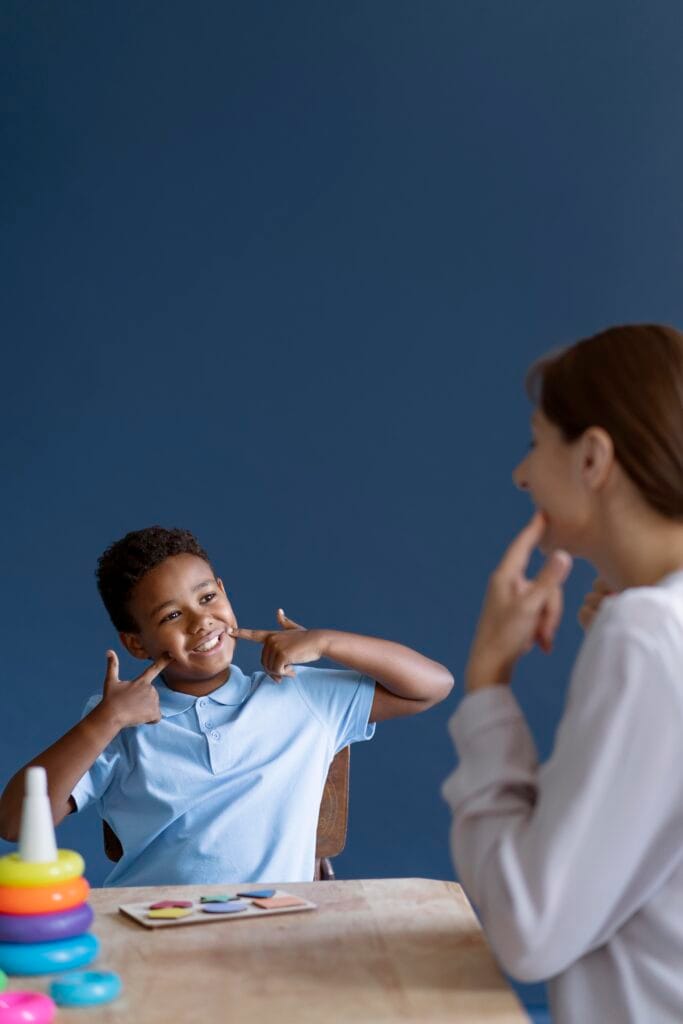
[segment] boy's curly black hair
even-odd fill
[[[180,528],[167,529],[160,526],[152,526],[141,530],[131,532],[109,546],[99,558],[96,573],[98,590],[114,626],[118,632],[138,632],[138,627],[129,611],[128,606],[133,591],[138,582],[150,571],[169,557],[180,554],[191,554],[202,558],[210,565],[209,557],[192,533]]]

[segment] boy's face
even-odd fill
[[[129,605],[130,613],[140,629],[137,633],[120,633],[123,644],[134,656],[155,660],[166,652],[174,659],[164,671],[166,682],[215,683],[226,681],[236,642],[229,633],[230,627],[237,627],[237,620],[220,579],[216,579],[210,566],[200,557],[188,553],[169,557],[144,576],[135,587]]]

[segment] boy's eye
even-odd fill
[[[208,603],[215,598],[215,591],[202,596],[199,603]]]
[[[181,614],[179,611],[173,611],[165,616],[161,621],[163,622],[170,621],[174,619]]]

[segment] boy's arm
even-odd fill
[[[75,807],[70,796],[77,782],[82,778],[121,729],[131,725],[159,721],[160,715],[158,693],[151,683],[170,661],[167,657],[160,659],[132,682],[121,682],[118,677],[118,658],[110,650],[102,700],[76,725],[57,741],[17,772],[8,783],[0,798],[0,838],[14,842],[18,839],[24,790],[24,772],[27,767],[38,765],[47,769],[48,788],[54,823],[58,824]]]
[[[293,665],[306,663],[326,657],[368,676],[377,682],[370,720],[374,722],[419,713],[446,698],[452,689],[454,678],[446,667],[405,646],[391,641],[349,633],[323,629],[306,630],[287,617],[280,608],[277,615],[282,631],[253,630],[236,628],[231,631],[233,636],[263,643],[262,662],[267,672],[278,682],[286,675],[294,676]]]
[[[451,691],[454,681],[453,676],[446,667],[401,644],[377,638],[323,629],[323,655],[345,666],[356,670],[374,679],[377,684],[369,721],[374,722],[415,714],[433,706],[446,698]]]

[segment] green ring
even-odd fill
[[[0,969],[0,993],[7,987],[8,981],[6,974]]]
[[[45,886],[68,881],[83,874],[85,866],[82,856],[74,850],[58,850],[57,860],[49,862],[27,862],[22,860],[17,852],[0,857],[0,886],[12,888],[24,888]]]

